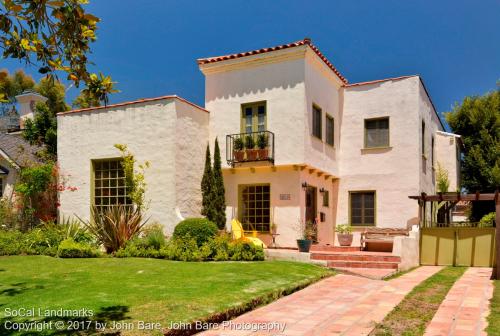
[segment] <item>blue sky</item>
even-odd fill
[[[273,0],[261,1],[219,0],[215,1],[115,0],[98,1],[92,0],[88,10],[102,19],[91,58],[104,73],[112,75],[122,93],[111,96],[111,103],[168,94],[177,94],[200,105],[204,103],[204,79],[196,64],[197,58],[250,50],[286,43],[309,37],[351,83],[412,74],[421,74],[439,112],[448,111],[454,103],[467,95],[481,94],[495,88],[500,75],[500,0],[465,1],[461,0],[377,1],[283,1]],[[1,59],[0,68],[14,70],[23,66],[17,61]],[[73,99],[78,92],[73,88],[68,91],[69,100]],[[36,70],[28,67],[27,72],[38,78]]]

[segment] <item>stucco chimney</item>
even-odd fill
[[[21,129],[24,129],[24,124],[27,119],[32,119],[34,118],[36,103],[43,102],[47,101],[47,98],[33,91],[24,91],[22,94],[15,96],[16,99],[19,104],[20,126]]]

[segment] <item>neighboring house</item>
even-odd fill
[[[16,111],[17,118],[13,119],[14,112],[8,115],[8,126],[5,130],[0,130],[0,198],[12,199],[14,190],[14,186],[17,180],[19,169],[30,164],[38,161],[36,154],[40,148],[31,145],[23,138],[21,133],[24,123],[27,118],[33,118],[35,112],[34,107],[36,103],[40,101],[44,102],[48,99],[34,92],[24,92],[23,94],[16,96],[17,101],[19,104],[21,113],[18,115]],[[11,122],[17,120],[17,124]]]
[[[197,62],[206,79],[205,109],[173,96],[60,113],[58,117],[58,150],[61,169],[71,176],[71,184],[78,187],[79,191],[61,195],[61,212],[89,216],[89,204],[104,205],[120,203],[126,196],[120,182],[119,166],[113,163],[119,156],[112,144],[121,143],[128,145],[139,161],[149,160],[152,166],[146,177],[148,188],[146,198],[152,200],[148,212],[152,219],[163,224],[167,233],[172,232],[180,217],[199,215],[200,205],[199,183],[202,176],[205,146],[217,137],[221,146],[228,222],[233,218],[239,218],[247,230],[256,229],[260,237],[269,243],[271,223],[278,224],[278,245],[293,247],[300,236],[299,222],[316,221],[319,244],[334,244],[334,229],[336,224],[348,223],[356,228],[371,226],[386,227],[407,227],[418,223],[418,206],[407,196],[435,191],[435,168],[438,161],[449,171],[453,186],[457,186],[458,136],[446,133],[420,76],[408,76],[361,83],[350,84],[308,38],[294,43],[243,53],[201,59]],[[265,150],[239,150],[249,137]],[[179,106],[184,106],[189,113],[179,114]]]

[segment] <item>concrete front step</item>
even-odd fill
[[[312,245],[310,251],[311,252],[323,251],[324,252],[358,252],[362,249],[361,248],[360,246],[340,246],[320,245]]]
[[[311,259],[316,260],[341,261],[355,261],[378,262],[392,262],[397,263],[401,262],[401,258],[399,256],[395,256],[388,254],[372,254],[368,252],[362,252],[354,253],[356,252],[346,253],[317,253],[312,252],[311,255]]]
[[[334,268],[367,268],[388,269],[398,269],[398,262],[389,262],[359,261],[327,261],[327,267]]]

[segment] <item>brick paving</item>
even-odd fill
[[[488,335],[484,330],[487,325],[486,319],[489,313],[489,301],[493,294],[493,283],[490,279],[492,272],[492,268],[474,268],[470,267],[461,278],[457,280],[448,293],[426,330],[424,336],[441,336],[450,335],[457,336]]]
[[[376,280],[344,274],[340,274],[323,280],[306,288],[260,308],[242,315],[231,321],[231,326],[220,326],[216,329],[204,332],[200,335],[209,336],[277,335],[298,336],[348,335],[353,336],[368,335],[377,323],[381,322],[386,315],[398,304],[412,288],[443,268],[438,266],[422,266],[415,270],[389,281]],[[284,331],[278,330],[278,324],[271,330],[263,330],[262,326],[271,326],[271,323],[280,323],[285,325]],[[260,330],[237,330],[243,327],[255,327],[260,326]]]

